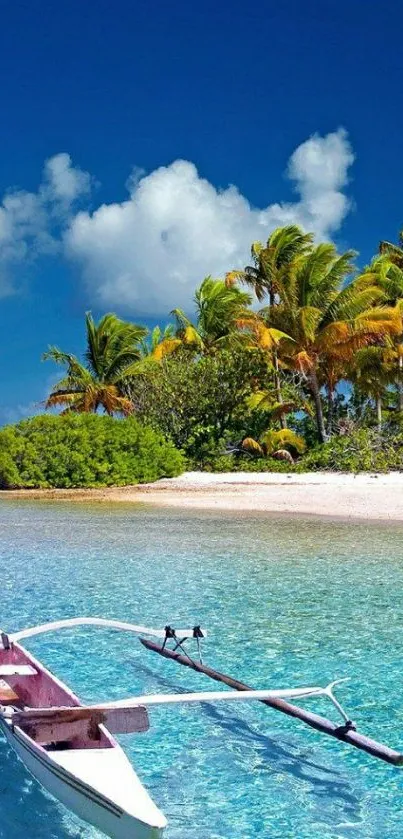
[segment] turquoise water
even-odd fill
[[[361,729],[391,745],[403,747],[402,716],[403,527],[323,522],[251,515],[153,509],[2,501],[0,505],[0,552],[2,575],[0,624],[9,631],[58,618],[82,615],[102,616],[154,625],[203,623],[211,632],[205,644],[205,659],[213,665],[260,688],[325,683],[335,677],[352,676],[338,694]],[[152,709],[150,733],[120,739],[145,784],[170,821],[166,839],[253,839],[257,837],[311,839],[390,839],[402,836],[402,772],[323,736],[258,704],[244,704]],[[26,645],[87,701],[118,698],[138,692],[170,692],[187,689],[214,689],[213,682],[144,651],[136,638],[99,629],[83,629],[34,638]],[[0,838],[9,839],[94,839],[101,834],[77,820],[43,792],[0,739]],[[323,702],[310,702],[310,707],[325,711]]]

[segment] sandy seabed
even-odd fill
[[[90,490],[26,490],[4,491],[0,493],[0,498],[9,499],[23,498],[80,501],[98,500],[104,502],[144,503],[188,509],[192,508],[233,511],[255,511],[271,513],[323,516],[333,518],[394,521],[403,521],[403,473],[375,474],[308,473],[302,474],[256,473],[221,473],[217,474],[189,472],[177,478],[161,480],[152,484]]]

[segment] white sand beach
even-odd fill
[[[328,473],[285,474],[271,473],[227,473],[215,474],[191,472],[174,479],[160,481],[134,490],[136,496],[145,502],[185,508],[198,508],[285,513],[374,520],[403,520],[403,473],[353,475]],[[130,491],[123,489],[116,491],[111,490],[111,496],[119,495],[125,501],[132,495]]]
[[[107,502],[143,503],[175,507],[235,511],[254,511],[285,514],[323,516],[333,518],[396,521],[403,521],[403,473],[375,474],[306,473],[302,474],[254,473],[223,473],[217,474],[189,472],[173,479],[164,479],[152,484],[91,490],[22,490],[2,492],[0,498],[33,498],[79,501],[97,500]]]

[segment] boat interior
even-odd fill
[[[0,649],[0,705],[7,714],[33,708],[50,708],[59,707],[75,709],[81,706],[77,696],[72,692],[26,651],[17,644],[10,644],[8,648]],[[87,719],[60,721],[45,720],[40,723],[21,725],[22,730],[33,740],[47,750],[108,748],[114,745],[113,738],[100,722],[99,717],[94,716]]]

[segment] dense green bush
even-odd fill
[[[94,414],[69,415],[63,416],[41,415],[0,430],[0,488],[37,487],[90,487],[135,484],[177,475],[185,469],[183,455],[159,433],[132,418],[122,420]]]
[[[235,444],[248,434],[260,434],[266,427],[263,413],[262,427],[255,429],[251,420],[253,413],[246,405],[246,400],[258,385],[262,386],[267,378],[267,360],[260,351],[246,351],[241,348],[234,348],[231,352],[227,349],[217,350],[213,355],[194,357],[188,352],[183,351],[164,358],[161,363],[145,368],[144,374],[135,376],[127,386],[127,394],[135,405],[137,414],[143,421],[159,430],[184,452],[195,469],[207,468],[225,450],[227,442]],[[261,418],[261,413],[255,411],[257,418]]]
[[[332,437],[327,443],[318,445],[293,464],[271,458],[249,458],[244,455],[224,455],[213,459],[203,467],[208,471],[217,472],[260,472],[299,473],[312,471],[369,472],[403,471],[403,432],[399,430],[386,430],[381,434],[376,429],[361,428],[349,434]]]
[[[317,447],[304,456],[299,463],[299,468],[305,471],[328,470],[346,472],[358,472],[365,471],[384,472],[403,469],[403,434],[380,433],[374,429],[362,428],[352,433],[331,438],[329,442]]]
[[[263,472],[274,473],[292,473],[304,471],[301,467],[301,461],[291,464],[288,462],[269,457],[256,458],[248,458],[244,456],[239,457],[232,455],[222,455],[209,463],[204,465],[203,471],[214,472],[238,472],[259,473]]]

